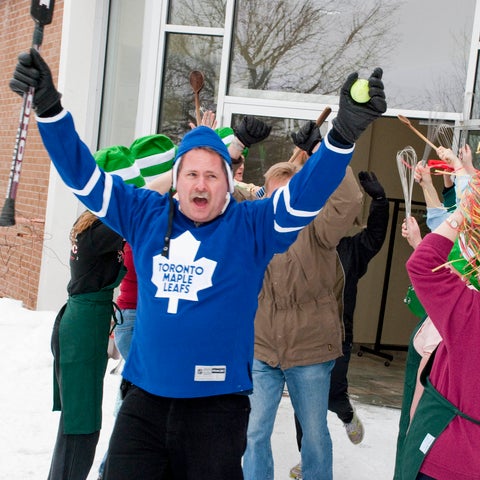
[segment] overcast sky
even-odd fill
[[[387,60],[385,67],[384,80],[388,82],[390,91],[397,91],[400,86],[414,94],[433,87],[437,84],[448,83],[448,77],[464,63],[464,57],[468,59],[475,6],[475,0],[464,0],[457,2],[446,0],[403,0],[400,9],[397,13],[399,17],[399,26],[397,36],[398,41],[394,50]],[[458,47],[467,44],[468,52],[461,52]]]

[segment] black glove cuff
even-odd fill
[[[243,137],[241,133],[239,134],[238,130],[234,129],[234,133],[235,135],[238,139],[246,148],[250,148],[252,143],[249,140],[244,137]]]
[[[313,152],[313,149],[321,142],[321,138],[318,138],[309,145],[308,150],[307,152],[308,156],[312,156]]]
[[[63,107],[60,101],[61,100],[59,100],[46,110],[37,116],[44,118],[53,117],[59,114],[63,109]]]
[[[333,143],[339,144],[344,148],[353,146],[353,143],[351,143],[344,138],[338,131],[335,127],[331,127],[333,128],[329,131],[329,136],[330,140],[333,140]]]

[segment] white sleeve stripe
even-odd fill
[[[355,147],[355,145],[351,145],[353,146],[349,148],[342,148],[334,146],[329,140],[329,136],[325,134],[325,138],[324,136],[323,139],[328,149],[336,153],[345,154],[349,154],[353,152]]]
[[[36,115],[35,118],[38,124],[39,123],[46,123],[44,124],[50,123],[54,123],[60,120],[66,116],[68,112],[69,111],[65,109],[61,109],[63,110],[58,114],[52,117],[40,117]]]
[[[281,192],[281,189],[279,189],[274,192],[273,201],[273,209],[275,215],[276,213],[278,201],[279,196]]]
[[[105,184],[104,188],[102,206],[100,210],[96,211],[89,209],[93,214],[102,219],[106,214],[110,201],[112,190],[113,183],[113,179],[111,175],[105,172]],[[84,188],[80,190],[69,188],[73,193],[78,196],[87,196],[90,194],[100,178],[101,172],[97,166],[89,180]]]
[[[92,213],[98,217],[101,218],[105,217],[108,209],[111,197],[113,182],[112,176],[106,173],[105,178],[105,186],[103,194],[103,198],[102,207],[100,210],[96,211],[91,210]]]
[[[275,220],[274,223],[274,230],[280,233],[287,233],[296,231],[301,230],[305,227],[304,226],[294,227],[281,227]]]
[[[279,197],[283,192],[285,207],[288,213],[293,216],[300,217],[315,217],[319,213],[321,209],[314,211],[297,210],[291,207],[290,202],[290,198],[289,183],[283,187],[280,188],[275,192],[273,204],[274,204],[274,214],[276,214]]]
[[[101,174],[100,170],[98,166],[97,165],[89,180],[85,186],[81,190],[73,189],[75,188],[70,188],[71,191],[76,195],[82,196],[86,196],[89,195],[95,186],[99,179]]]

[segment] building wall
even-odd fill
[[[21,300],[27,308],[35,308],[37,304],[37,296],[44,238],[50,234],[44,229],[50,169],[50,161],[43,147],[35,123],[33,115],[30,120],[28,134],[16,202],[16,226],[0,227],[0,295]],[[20,97],[11,91],[8,85],[20,52],[28,50],[32,41],[34,22],[30,15],[30,0],[11,0],[0,2],[1,33],[0,38],[0,106],[0,191],[2,208],[9,181],[9,175],[22,101]],[[52,69],[53,76],[57,79],[60,54],[60,47],[62,32],[63,0],[56,0],[53,23],[45,27],[44,41],[41,50]]]
[[[62,104],[73,116],[78,134],[92,152],[97,149],[101,99],[103,80],[103,66],[105,58],[109,0],[64,0],[62,38],[60,49],[60,64],[57,87],[62,94]],[[58,310],[66,300],[66,286],[69,279],[68,257],[70,248],[69,233],[71,226],[80,212],[85,209],[65,186],[52,166],[48,183],[48,195],[45,219],[45,236],[43,244],[42,261],[38,290],[37,309],[48,310]]]
[[[34,118],[31,119],[17,203],[17,226],[0,228],[0,295],[22,300],[28,308],[57,310],[65,300],[68,277],[68,232],[75,217],[83,208],[60,180],[41,144]],[[42,53],[51,67],[65,107],[72,112],[80,136],[93,151],[97,148],[104,73],[109,0],[56,0],[53,24],[46,27]],[[29,14],[30,2],[23,0],[7,0],[0,3],[2,30],[0,37],[0,100],[2,120],[0,124],[0,195],[7,190],[10,165],[18,122],[21,99],[9,90],[8,83],[19,52],[29,47],[33,30],[33,22]],[[419,153],[423,151],[424,143],[396,119],[398,112],[407,115],[415,122],[415,126],[427,134],[426,127],[414,119],[428,120],[428,112],[390,109],[387,117],[377,122],[371,136],[366,135],[359,141],[352,165],[356,171],[367,169],[375,171],[385,185],[388,197],[401,200],[402,193],[394,158],[397,151],[407,145],[413,145]],[[160,100],[162,53],[161,33],[165,28],[160,19],[167,5],[159,0],[146,0],[139,77],[140,91],[137,99],[123,93],[115,106],[125,106],[125,102],[138,103],[135,127],[130,130],[137,136],[152,133],[156,127]],[[405,344],[416,320],[406,309],[402,302],[408,280],[403,266],[410,253],[409,247],[399,236],[399,224],[391,228],[398,233],[393,240],[395,248],[383,328],[382,344]],[[234,115],[252,114],[283,118],[314,119],[327,103],[334,108],[332,118],[337,110],[336,98],[323,98],[321,102],[288,102],[267,97],[253,98],[225,96],[224,87],[217,100],[217,115],[227,125]],[[355,331],[356,340],[363,343],[373,343],[377,329],[387,253],[386,245],[373,262],[359,286]],[[414,193],[414,200],[422,201],[418,188]],[[454,114],[447,119],[459,121],[461,114]],[[115,58],[112,64],[120,69],[121,63]],[[466,91],[471,91],[473,80],[469,80]],[[106,123],[114,121],[119,116],[112,115]],[[478,27],[474,28],[474,38],[478,38]],[[117,49],[125,48],[120,42],[115,44]],[[475,59],[470,59],[470,65],[476,65]],[[227,6],[232,6],[232,0],[227,0]],[[233,14],[227,9],[227,18]],[[223,86],[227,79],[221,76]]]

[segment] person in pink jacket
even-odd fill
[[[442,340],[422,373],[422,382],[425,388],[414,415],[406,437],[401,466],[402,480],[417,479],[454,480],[480,480],[480,352],[479,348],[480,332],[480,291],[470,288],[464,276],[458,275],[447,259],[458,236],[462,252],[471,265],[470,276],[477,276],[480,257],[478,242],[480,234],[480,219],[478,215],[478,207],[480,200],[480,173],[476,173],[470,182],[456,211],[422,240],[407,262],[407,270],[418,297],[441,336]]]

